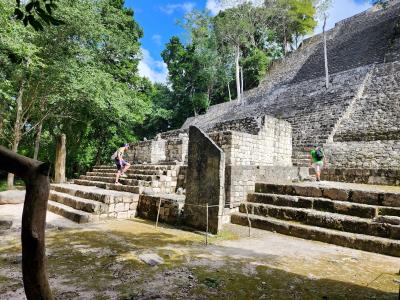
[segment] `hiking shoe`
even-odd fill
[[[113,183],[116,185],[121,185],[121,183],[117,182]]]
[[[120,177],[122,178],[126,178],[129,177],[125,174],[121,174]]]

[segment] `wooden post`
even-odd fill
[[[56,151],[55,172],[55,183],[65,183],[66,181],[65,173],[66,165],[66,136],[67,135],[63,134],[58,138]]]
[[[208,203],[206,203],[206,247],[208,244],[208,218],[209,212],[207,211],[209,211],[208,207]]]
[[[161,196],[160,198],[158,208],[157,214],[156,223],[155,227],[157,228],[158,227],[158,223],[160,211],[161,205]]]
[[[15,153],[0,145],[0,169],[14,174],[23,179],[26,185],[26,193],[22,218],[22,230],[21,234],[22,246],[22,270],[25,293],[28,300],[34,300],[38,299],[47,300],[54,300],[48,281],[47,268],[45,253],[45,231],[47,204],[50,189],[49,176],[48,177],[50,168],[49,164],[34,160]]]
[[[247,203],[247,201],[243,204],[245,204],[245,208],[248,222],[249,232],[249,238],[251,235],[251,221],[249,215]]]

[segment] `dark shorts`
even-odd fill
[[[120,170],[125,167],[128,163],[126,161],[122,160],[121,163],[121,165],[118,159],[116,159],[115,162],[118,170]]]

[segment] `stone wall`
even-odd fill
[[[400,139],[400,98],[399,94],[400,62],[392,62],[394,63],[379,64],[375,66],[371,75],[371,79],[365,88],[362,96],[355,102],[348,115],[340,124],[333,138],[334,142],[361,141],[396,140]]]
[[[290,123],[266,116],[258,119],[261,125],[255,131],[255,126],[250,129],[246,127],[249,131],[258,134],[251,134],[246,132],[230,131],[224,131],[210,132],[209,135],[225,153],[225,157],[226,165],[239,166],[270,166],[274,165],[285,166],[291,166],[292,144],[292,133]],[[247,119],[232,121],[230,128],[243,128],[240,124],[249,122]],[[219,125],[219,128],[224,129],[225,127]]]
[[[224,151],[226,167],[225,170],[226,174],[225,181],[226,205],[232,208],[238,206],[246,197],[248,191],[252,192],[256,182],[276,182],[287,181],[293,179],[298,179],[298,173],[297,168],[292,168],[292,134],[291,125],[287,122],[266,116],[259,118],[247,118],[223,123],[216,126],[212,129],[230,130],[228,131],[214,131],[209,133],[210,138]],[[244,131],[245,132],[229,131],[233,129]]]
[[[327,157],[331,171],[329,178],[340,180],[347,180],[381,184],[396,184],[397,181],[390,176],[400,169],[400,99],[398,90],[400,71],[400,62],[395,62],[379,64],[374,67],[371,77],[362,94],[350,107],[333,132],[332,137],[325,146]],[[356,180],[355,175],[361,172],[345,171],[342,177],[337,175],[338,170],[343,169],[357,170],[355,169],[376,170],[370,172],[381,175],[364,175]],[[381,179],[384,173],[389,177],[385,180]],[[382,169],[391,171],[382,173]]]
[[[187,159],[188,143],[189,139],[187,135],[183,135],[177,138],[171,138],[166,141],[166,148],[165,146],[166,151],[165,155],[166,157],[166,161],[183,163],[187,163]]]
[[[348,168],[352,169],[356,168],[375,169],[400,169],[400,140],[389,140],[387,141],[383,140],[379,141],[360,142],[356,141],[350,142],[344,142],[330,143],[325,146],[326,157],[328,161],[328,166],[331,168]]]
[[[129,151],[128,152],[128,161],[136,163],[157,163],[163,161],[165,161],[166,157],[166,141],[162,139],[158,140],[149,140],[132,143]]]
[[[232,208],[238,207],[244,200],[245,202],[248,193],[253,193],[256,182],[277,183],[291,183],[291,182],[303,179],[308,178],[308,168],[303,168],[287,166],[226,166],[225,173],[225,190],[227,203],[226,206]]]
[[[161,204],[159,218],[159,222],[164,222],[173,225],[177,225],[181,223],[182,216],[185,197],[177,195],[147,195],[141,194],[139,200],[137,211],[137,215],[142,218],[150,220],[156,221],[158,209],[161,200]]]
[[[322,171],[321,179],[324,180],[344,182],[349,182],[367,184],[374,184],[389,185],[400,186],[400,169],[369,169],[365,168],[361,169],[344,168],[344,169],[337,168],[335,169],[327,169]]]

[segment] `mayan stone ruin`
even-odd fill
[[[127,172],[128,178],[121,179],[122,185],[115,185],[115,167],[111,165],[98,166],[71,184],[53,184],[48,209],[80,223],[112,218],[133,218],[137,216],[174,225],[187,225],[203,231],[208,227],[209,232],[217,233],[223,224],[232,223],[255,227],[302,238],[316,240],[352,248],[400,257],[400,194],[383,188],[370,189],[357,184],[400,186],[400,33],[398,25],[400,3],[396,2],[386,9],[373,8],[338,23],[327,33],[330,76],[330,87],[325,87],[323,40],[321,34],[311,37],[285,59],[274,63],[268,74],[258,87],[245,93],[243,102],[232,101],[212,106],[206,113],[188,119],[179,130],[159,133],[155,138],[131,144],[128,161],[133,165]],[[314,144],[322,145],[325,150],[327,165],[322,174],[323,183],[315,184],[309,169],[309,147]]]

